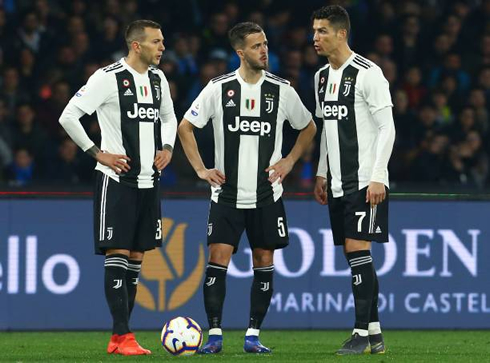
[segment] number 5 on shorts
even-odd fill
[[[364,211],[360,211],[362,212],[355,212],[355,215],[358,216],[359,216],[357,230],[358,232],[362,232],[362,222],[366,215],[366,212]]]
[[[284,222],[284,218],[282,217],[278,217],[277,223],[278,227],[278,233],[280,237],[286,237],[286,232]]]

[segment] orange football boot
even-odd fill
[[[117,353],[119,337],[121,336],[114,334],[111,337],[111,338],[107,347],[107,352],[108,354]]]
[[[151,351],[147,349],[141,347],[137,341],[136,341],[134,333],[128,333],[120,336],[119,337],[118,347],[116,352],[123,355],[147,355],[151,354]]]

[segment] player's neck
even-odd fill
[[[336,70],[340,68],[348,59],[352,54],[352,51],[348,45],[347,44],[344,46],[340,47],[333,53],[328,56],[329,63],[332,68]]]
[[[238,70],[240,76],[245,82],[250,84],[254,84],[258,82],[262,76],[262,70],[257,70],[251,69],[243,65],[242,64]]]
[[[149,65],[141,61],[137,56],[130,54],[125,58],[126,63],[133,69],[137,72],[141,74],[145,74],[148,71]]]

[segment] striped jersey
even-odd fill
[[[246,209],[262,207],[273,203],[281,197],[284,188],[277,181],[272,184],[268,181],[269,174],[264,170],[282,158],[283,125],[286,120],[296,129],[304,129],[312,118],[311,113],[304,106],[295,90],[290,86],[289,82],[268,72],[264,71],[259,81],[255,84],[249,84],[244,81],[237,70],[211,80],[192,104],[184,117],[196,127],[202,128],[212,119],[215,144],[215,168],[226,174],[226,182],[218,188],[211,187],[213,201],[241,209]]]
[[[334,69],[328,64],[320,69],[315,75],[316,116],[323,119],[323,126],[320,149],[321,148],[318,175],[327,177],[330,189],[334,197],[338,197],[358,191],[368,186],[371,180],[376,157],[376,150],[378,138],[378,126],[373,117],[376,112],[392,105],[388,82],[377,65],[353,52],[344,64],[338,69]],[[380,180],[389,188],[388,170],[382,172]]]
[[[150,67],[144,74],[139,73],[128,65],[123,57],[121,60],[98,70],[90,77],[88,81],[69,101],[86,113],[91,114],[96,110],[101,132],[101,150],[116,154],[126,154],[130,159],[131,170],[124,174],[118,174],[108,167],[98,163],[96,168],[116,181],[134,188],[152,188],[159,179],[160,174],[154,165],[154,159],[157,151],[162,149],[164,144],[174,145],[176,125],[176,119],[167,81],[162,71],[154,67]]]

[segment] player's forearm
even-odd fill
[[[205,166],[198,150],[197,142],[194,135],[193,128],[192,124],[184,119],[181,123],[178,128],[178,134],[185,153],[191,165],[196,172],[197,173],[205,168]]]
[[[378,126],[379,133],[376,151],[376,155],[371,181],[378,182],[384,182],[387,178],[389,160],[391,155],[395,139],[395,130],[393,116],[391,107],[387,107],[375,113],[373,116]]]
[[[61,125],[76,144],[84,151],[86,151],[91,148],[95,145],[93,141],[89,138],[82,125],[79,119],[86,113],[79,108],[71,103],[69,103],[65,108],[61,116],[60,117],[59,122]]]
[[[297,161],[306,150],[311,143],[316,132],[316,126],[313,120],[311,120],[307,127],[302,130],[299,134],[295,144],[291,151],[287,156],[295,164]]]
[[[173,150],[175,143],[176,136],[177,132],[177,120],[174,113],[162,118],[161,131],[161,135],[163,146],[168,145],[167,149],[171,151]]]
[[[320,147],[320,153],[318,166],[317,173],[317,177],[321,177],[326,179],[327,175],[327,150],[326,139],[325,128],[323,127],[321,136]]]

